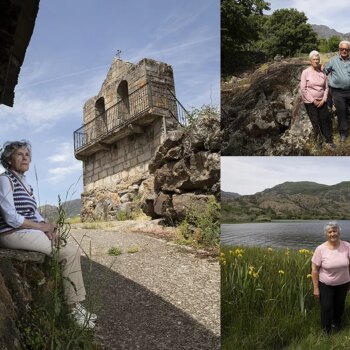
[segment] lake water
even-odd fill
[[[225,224],[221,224],[221,245],[236,245],[274,247],[296,249],[315,249],[317,245],[322,244],[325,240],[323,227],[330,221],[317,220],[313,221],[280,221],[264,223]],[[341,228],[341,239],[350,242],[350,220],[340,220],[337,221]]]

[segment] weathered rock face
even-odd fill
[[[218,116],[207,115],[202,117],[194,122],[188,130],[179,130],[169,133],[169,138],[160,146],[149,167],[150,172],[154,175],[154,189],[155,193],[154,208],[155,215],[167,217],[174,221],[182,220],[191,208],[201,206],[208,201],[210,197],[218,196],[219,192],[220,166],[220,121]]]
[[[310,63],[299,59],[290,59],[263,65],[251,75],[242,79],[233,79],[222,88],[222,105],[223,109],[222,122],[223,135],[222,144],[223,155],[304,155],[310,154],[306,145],[313,133],[311,124],[304,108],[299,91],[301,73]]]
[[[197,203],[201,205],[211,197],[219,195],[220,161],[220,120],[218,116],[208,115],[196,119],[190,127],[169,131],[166,138],[156,151],[148,167],[149,172],[134,177],[130,177],[125,181],[116,183],[114,187],[100,188],[82,194],[83,207],[81,215],[83,221],[108,220],[115,220],[122,213],[124,218],[131,218],[134,212],[141,211],[152,218],[167,217],[174,221],[184,218],[186,211]]]
[[[43,282],[45,278],[42,267],[44,260],[44,255],[40,253],[19,251],[13,250],[0,249],[0,349],[5,349],[10,350],[22,348],[20,344],[20,333],[16,326],[16,321],[21,317],[25,316],[29,305],[33,298],[32,294],[33,290],[38,288]]]

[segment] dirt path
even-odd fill
[[[151,231],[153,223],[149,222],[140,223],[134,222],[118,222],[104,229],[84,229],[82,225],[73,227],[71,234],[91,256],[91,260],[84,258],[82,262],[84,276],[88,291],[88,301],[87,306],[98,314],[99,318],[96,324],[96,337],[103,349],[158,350],[156,349],[179,350],[213,350],[220,349],[220,269],[217,261],[197,258],[193,252],[181,247],[138,231]],[[116,258],[107,254],[110,247],[119,247],[124,252]],[[128,250],[137,251],[131,254]]]

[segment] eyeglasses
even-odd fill
[[[339,51],[349,51],[349,49],[345,48],[339,48]]]

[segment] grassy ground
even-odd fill
[[[222,336],[222,349],[267,349],[350,349],[350,304],[348,300],[344,316],[343,330],[328,337],[323,336],[320,325],[319,306],[312,296],[311,263],[312,252],[304,249],[296,252],[288,249],[280,250],[257,248],[223,247],[221,251],[221,274]]]

